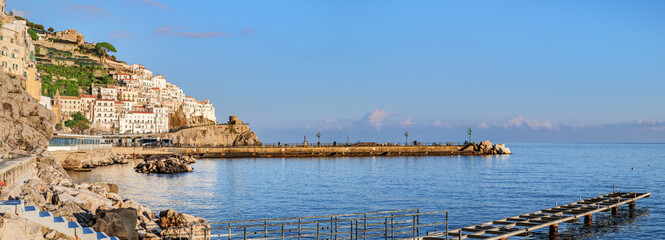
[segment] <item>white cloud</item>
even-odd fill
[[[483,122],[479,123],[477,126],[480,128],[484,128],[482,129],[489,128],[489,125],[487,123]]]
[[[403,127],[410,126],[414,124],[412,121],[413,120],[413,116],[409,116],[398,124]]]
[[[369,123],[371,125],[377,129],[378,131],[383,125],[383,121],[388,115],[387,111],[376,109],[368,115]]]
[[[556,129],[556,126],[552,125],[549,120],[543,121],[533,120],[529,119],[525,119],[521,116],[516,116],[518,117],[513,117],[509,119],[505,122],[497,124],[495,125],[497,126],[505,128],[517,127],[521,127],[525,126],[532,129],[536,130],[541,129],[546,129],[550,130],[552,129]]]

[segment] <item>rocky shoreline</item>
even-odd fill
[[[60,216],[70,221],[76,221],[80,224],[122,239],[167,239],[177,233],[177,228],[182,227],[180,234],[189,236],[190,224],[197,224],[194,229],[194,234],[204,235],[207,220],[182,213],[178,213],[173,210],[160,211],[158,215],[146,206],[130,199],[123,199],[118,193],[118,188],[115,184],[99,183],[85,183],[75,184],[57,161],[47,154],[38,157],[34,165],[36,171],[34,177],[26,181],[23,186],[13,192],[3,192],[2,195],[12,199],[21,199],[28,205],[33,205],[38,207],[40,211],[50,211],[55,216]],[[13,220],[22,222],[22,226],[30,225],[26,220]],[[45,239],[58,239],[56,238],[49,238],[44,234]]]
[[[97,153],[93,156],[85,155],[71,156],[82,152],[70,153],[62,164],[50,153],[45,150],[52,135],[55,118],[54,114],[45,108],[23,90],[18,79],[7,77],[4,73],[0,73],[0,161],[28,156],[35,157],[29,164],[31,170],[17,182],[0,189],[0,200],[17,199],[23,200],[26,205],[36,206],[39,211],[49,211],[55,216],[62,217],[66,219],[122,239],[175,239],[179,230],[182,236],[188,236],[193,226],[195,236],[203,234],[209,226],[205,219],[170,210],[162,211],[158,215],[146,206],[130,199],[125,199],[120,196],[118,186],[105,183],[74,183],[62,166],[93,167],[128,163],[126,156],[114,154],[109,151]],[[10,214],[0,214],[0,239],[69,239],[69,237],[23,218]]]
[[[83,151],[78,152],[58,153],[61,158],[60,162],[64,168],[70,170],[96,168],[96,167],[105,166],[116,164],[127,164],[131,158],[130,156],[114,153],[110,150],[105,150]]]

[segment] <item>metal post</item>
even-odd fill
[[[387,219],[389,218],[385,217],[384,220],[385,234],[384,232],[385,236],[384,234],[386,240],[388,239],[388,224]]]
[[[615,187],[616,189],[616,185],[614,183],[613,188],[613,193],[617,192],[616,191]]]
[[[331,237],[332,239],[333,230],[334,232],[334,238],[337,239],[337,225],[338,225],[337,221],[337,217],[335,217],[334,226],[334,230],[333,227],[333,217],[331,217],[331,223],[330,221],[331,228],[330,226],[331,230],[330,228],[331,233]]]
[[[612,207],[611,213],[612,211],[612,215],[613,217],[617,217],[618,215],[618,205],[614,207]]]
[[[358,221],[356,218],[355,229],[356,227],[355,232],[355,238],[358,239]]]
[[[318,221],[317,222],[317,228],[316,232],[317,240],[319,240],[319,235],[320,225]],[[332,236],[331,237],[332,239]]]
[[[586,215],[584,218],[585,225],[588,227],[591,227],[592,225],[592,214],[588,214],[590,215]]]
[[[391,219],[390,217],[391,221],[390,223],[391,231],[391,239],[394,240],[394,220],[393,215],[394,217],[394,212],[391,212]]]
[[[416,234],[416,222],[415,224],[416,220],[416,215],[413,215],[412,218],[412,235],[415,240]]]
[[[231,223],[228,223],[228,240],[231,240]]]
[[[352,240],[353,238],[353,220],[351,220],[350,223],[350,239]]]
[[[243,227],[243,239],[246,240],[247,239],[246,235],[247,235],[246,231],[246,227]]]
[[[448,226],[448,212],[446,212],[446,220],[445,218],[446,226],[446,230],[445,237],[446,235],[446,240],[448,239],[448,229],[449,231]]]
[[[363,231],[364,229],[363,234],[363,239],[366,240],[367,224],[367,214],[364,214],[364,226]]]
[[[416,215],[416,236],[419,236],[419,218],[420,214],[419,213],[419,209],[417,209],[417,214],[419,215]]]
[[[298,240],[302,239],[301,238],[300,236],[301,234],[301,218],[299,218],[298,221],[299,221],[298,224]]]
[[[635,217],[636,212],[635,208],[636,202],[634,201],[630,202],[629,203],[629,217],[631,218]]]
[[[552,224],[554,225],[550,225],[549,230],[549,239],[558,239],[558,224]]]
[[[267,220],[264,220],[264,238],[267,238]]]

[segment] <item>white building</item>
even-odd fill
[[[131,64],[132,72],[133,72],[137,78],[146,79],[151,79],[153,76],[153,72],[147,69],[142,65],[138,64]]]
[[[108,99],[117,100],[118,98],[118,90],[116,86],[109,86],[105,87],[100,87],[99,90],[99,95],[101,99]]]
[[[52,108],[52,98],[45,96],[41,96],[40,99],[40,104],[47,108],[49,110],[53,109]]]
[[[203,118],[208,119],[214,122],[216,122],[215,109],[212,103],[210,103],[209,99],[206,99],[206,101],[202,103],[201,116],[203,116]]]
[[[169,128],[168,108],[164,107],[155,107],[153,108],[153,112],[155,115],[155,132],[168,132]]]
[[[96,99],[93,114],[93,124],[100,124],[101,127],[109,128],[113,126],[117,126],[117,118],[115,112],[114,100],[110,99]]]
[[[113,75],[113,79],[117,81],[117,82],[121,82],[127,79],[131,79],[136,78],[133,75],[124,73],[117,73]]]
[[[151,133],[155,132],[155,113],[148,111],[133,111],[130,113],[126,114],[120,118],[120,133],[129,133],[138,134]]]

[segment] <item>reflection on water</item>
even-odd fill
[[[592,239],[656,238],[665,233],[665,214],[662,208],[663,202],[665,144],[510,144],[515,154],[508,156],[397,157],[377,158],[265,159],[202,159],[193,164],[194,172],[170,175],[140,174],[133,171],[134,164],[101,167],[89,172],[70,172],[76,182],[111,182],[119,185],[121,196],[134,199],[147,205],[156,211],[169,208],[203,217],[211,221],[238,220],[335,214],[418,208],[424,211],[451,210],[451,229],[530,212],[553,206],[555,202],[564,203],[577,201],[580,195],[585,198],[612,191],[612,185],[616,184],[619,191],[652,192],[652,198],[638,201],[637,206],[641,217],[602,225],[603,213],[595,218],[596,226],[590,229],[569,224],[560,226],[561,237]],[[531,238],[540,238],[537,233]]]

